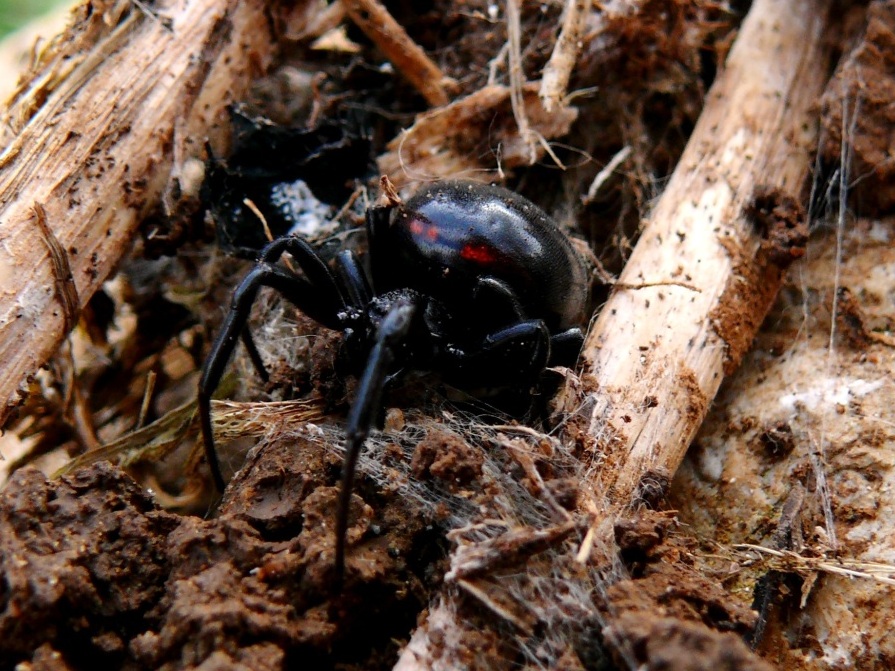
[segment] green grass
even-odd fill
[[[64,4],[71,0],[0,0],[0,37],[4,36],[25,24],[30,20],[61,4]]]

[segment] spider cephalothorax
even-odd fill
[[[584,338],[580,329],[588,299],[589,275],[586,263],[556,224],[533,203],[503,188],[474,182],[454,181],[430,184],[406,202],[394,201],[367,209],[368,270],[350,250],[338,253],[331,268],[307,242],[294,236],[277,239],[264,248],[257,263],[235,290],[229,313],[203,367],[198,396],[202,429],[209,466],[218,489],[225,487],[214,446],[209,403],[239,337],[243,342],[261,376],[267,375],[245,323],[260,286],[271,287],[324,327],[343,331],[348,364],[359,374],[359,383],[346,425],[346,453],[336,532],[336,581],[342,580],[348,508],[358,454],[376,418],[386,384],[410,370],[437,370],[448,383],[467,388],[497,388],[532,383],[549,364],[573,364]],[[296,273],[277,263],[287,251],[302,273]]]

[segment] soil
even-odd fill
[[[8,463],[10,475],[0,494],[0,669],[314,669],[455,668],[658,669],[885,668],[895,655],[885,641],[890,599],[880,592],[821,577],[816,564],[771,563],[736,550],[737,543],[760,543],[810,559],[833,556],[815,470],[817,436],[825,431],[841,546],[852,560],[885,561],[884,522],[893,419],[872,395],[882,370],[891,370],[891,223],[856,222],[845,245],[859,263],[833,288],[837,237],[820,231],[808,245],[803,213],[820,205],[757,193],[752,217],[765,238],[758,260],[743,260],[741,276],[766,278],[765,289],[747,300],[777,307],[753,346],[754,324],[723,310],[713,317],[729,348],[728,374],[740,369],[716,403],[680,474],[645,473],[631,515],[602,530],[608,545],[580,560],[592,524],[580,485],[595,453],[595,439],[569,421],[565,445],[553,437],[544,406],[558,372],[548,372],[532,403],[511,399],[517,416],[507,416],[496,399],[470,401],[429,378],[413,379],[386,398],[385,430],[369,439],[352,497],[344,582],[334,574],[334,534],[343,453],[341,427],[357,382],[340,365],[341,339],[279,300],[260,300],[250,324],[271,376],[259,381],[247,354],[239,352],[221,386],[224,396],[263,403],[234,405],[246,422],[220,423],[222,459],[234,475],[220,501],[207,480],[192,411],[198,373],[233,288],[250,264],[218,257],[210,217],[242,206],[237,198],[190,213],[156,214],[117,277],[93,298],[71,343],[38,377],[31,397],[6,429],[25,445]],[[545,143],[520,143],[515,113],[538,100],[533,88],[516,99],[489,79],[491,60],[507,40],[504,20],[491,20],[488,2],[444,2],[423,13],[389,3],[398,20],[468,97],[435,115],[354,26],[326,35],[340,47],[311,48],[309,39],[292,44],[251,105],[286,126],[314,118],[343,125],[367,144],[326,176],[338,185],[338,227],[320,237],[327,254],[356,244],[365,202],[354,186],[374,188],[379,174],[404,166],[409,174],[461,174],[488,169],[556,215],[560,224],[590,244],[607,273],[618,273],[660,182],[671,172],[740,18],[707,3],[642,2],[632,14],[607,12],[598,30],[586,34],[570,86],[582,96],[553,114],[528,119]],[[892,181],[895,1],[851,6],[841,61],[822,101],[820,164],[829,177],[840,166],[843,127],[853,155],[850,217],[891,215],[895,199]],[[812,425],[812,395],[791,400],[772,374],[808,343],[826,342],[831,323],[839,325],[837,344],[851,364],[830,377],[852,385],[839,417],[880,417],[878,424],[841,430],[825,415]],[[533,82],[549,58],[561,15],[559,4],[523,3],[524,75]],[[606,164],[626,145],[635,157],[585,203],[579,198]],[[300,72],[320,72],[299,102],[272,94]],[[773,387],[763,408],[795,407],[798,413],[739,411],[738,401]],[[775,372],[791,382],[820,367],[811,362]],[[101,442],[122,465],[80,456]],[[56,479],[47,476],[74,455],[86,465]],[[804,496],[796,512],[781,516],[796,482]],[[313,158],[346,149],[340,138],[315,147]],[[711,399],[701,398],[685,411],[698,416]],[[857,611],[878,623],[863,634]],[[227,180],[251,172],[226,164]],[[844,625],[830,626],[823,613],[834,612]],[[508,67],[496,63],[497,80],[505,83]],[[547,143],[566,170],[556,170]],[[784,271],[795,262],[800,280]]]
[[[422,559],[411,543],[423,535],[425,523],[395,492],[375,492],[380,518],[357,497],[353,504],[349,542],[370,536],[361,548],[352,548],[342,592],[333,592],[333,512],[339,489],[320,479],[321,471],[337,474],[339,465],[320,442],[289,440],[257,452],[211,520],[165,512],[122,470],[103,461],[53,482],[31,467],[16,472],[0,497],[0,570],[4,576],[1,667],[12,667],[38,650],[74,668],[188,668],[192,667],[274,669],[300,662],[318,668],[361,663],[373,667],[395,655],[395,643],[413,626],[428,589],[412,571]]]
[[[753,610],[731,598],[727,590],[692,565],[688,558],[697,549],[693,540],[673,533],[675,518],[668,514],[647,513],[637,518],[619,521],[614,530],[621,556],[631,572],[632,578],[615,583],[608,589],[603,607],[606,613],[605,636],[618,666],[623,668],[636,659],[637,668],[654,669],[745,669],[766,671],[774,667],[755,656],[744,641],[754,630],[757,615]]]

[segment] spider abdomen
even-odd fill
[[[375,233],[375,249],[371,249],[373,279],[377,292],[410,286],[457,309],[470,308],[470,297],[482,278],[492,278],[503,283],[517,295],[528,319],[542,319],[550,331],[555,332],[582,324],[589,288],[587,266],[568,238],[542,210],[526,199],[501,187],[472,182],[448,181],[430,185],[394,209],[387,227]]]

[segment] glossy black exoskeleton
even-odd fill
[[[358,454],[377,416],[385,385],[411,370],[438,371],[450,383],[469,388],[531,385],[549,365],[573,365],[583,341],[581,329],[589,293],[589,268],[565,234],[535,204],[501,187],[453,180],[427,186],[406,202],[373,207],[367,210],[369,274],[350,250],[339,252],[331,269],[308,243],[297,237],[278,238],[262,251],[258,263],[235,290],[230,311],[204,365],[197,398],[208,462],[218,489],[225,487],[213,443],[209,402],[238,339],[242,339],[260,375],[266,379],[266,371],[245,324],[260,286],[272,287],[321,325],[344,332],[343,357],[361,377],[346,425],[346,453],[336,532],[336,583],[343,577],[348,508]],[[302,271],[301,276],[276,263],[287,251]]]

